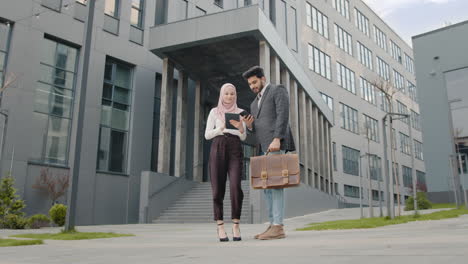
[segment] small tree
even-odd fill
[[[24,200],[19,199],[19,197],[16,193],[17,190],[13,187],[14,185],[14,179],[10,176],[2,179],[0,183],[0,227],[7,217],[8,216],[15,215],[22,218],[25,214],[21,211],[26,207]]]
[[[33,188],[38,189],[42,191],[47,193],[51,201],[52,205],[58,202],[56,201],[65,194],[68,188],[69,184],[69,173],[59,173],[55,174],[47,168],[42,168],[39,176],[36,180],[36,182],[33,186]]]

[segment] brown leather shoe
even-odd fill
[[[254,239],[259,239],[259,235],[260,236],[264,234],[269,231],[272,225],[268,226],[268,227],[263,233],[257,234],[254,236]]]
[[[258,239],[262,240],[266,240],[281,239],[286,237],[284,231],[283,226],[281,225],[272,225],[270,229],[266,232],[258,237]]]

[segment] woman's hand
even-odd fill
[[[243,118],[241,116],[241,121],[231,120],[230,119],[230,124],[236,128],[241,132],[239,133],[244,133],[243,123],[242,122]]]

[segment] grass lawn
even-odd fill
[[[34,245],[43,244],[43,241],[41,240],[24,240],[8,239],[4,239],[0,238],[0,247],[6,247],[17,246]]]
[[[434,209],[451,208],[456,208],[456,204],[448,203],[435,203],[437,204],[432,204],[432,208],[430,209]]]
[[[31,234],[27,234],[13,235],[10,237],[27,238],[38,239],[61,240],[75,240],[94,239],[107,238],[122,237],[135,236],[131,234],[102,233],[96,232],[80,232],[76,231],[66,232],[63,231],[59,233],[53,233]]]
[[[345,220],[333,221],[318,223],[313,223],[304,228],[297,229],[298,231],[319,230],[326,230],[349,229],[355,229],[374,228],[388,225],[401,224],[414,221],[439,220],[449,218],[455,218],[461,215],[468,214],[468,209],[450,209],[452,210],[441,211],[428,214],[420,215],[412,215],[396,217],[393,219],[384,218],[380,217],[359,219],[353,220]]]

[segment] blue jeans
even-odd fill
[[[282,188],[280,189],[264,189],[264,193],[267,204],[269,221],[273,225],[283,225],[284,213],[284,189]],[[284,154],[284,150],[279,152],[270,152],[270,154]],[[263,152],[262,155],[266,155]]]

